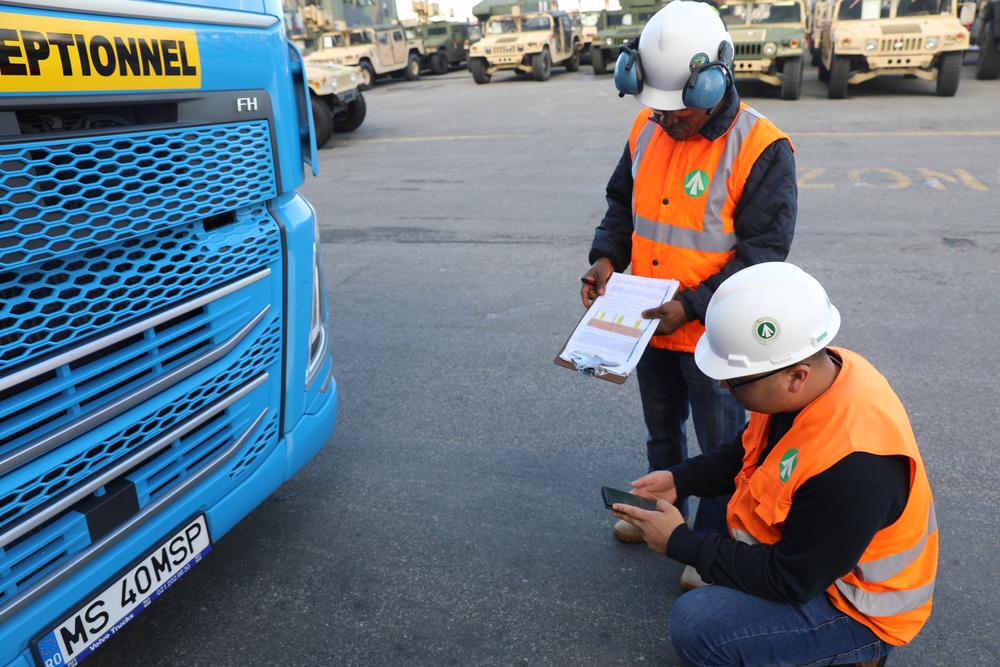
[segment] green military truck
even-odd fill
[[[936,95],[954,97],[959,85],[964,55],[970,44],[969,32],[959,19],[957,0],[837,0],[830,8],[816,16],[822,22],[815,31],[819,36],[818,50],[820,55],[819,79],[828,82],[828,97],[832,99],[845,98],[849,84],[856,84],[883,75],[907,75],[936,83]]]
[[[600,75],[612,70],[617,59],[621,45],[626,44],[638,36],[646,22],[665,4],[661,2],[643,3],[631,2],[621,2],[621,10],[607,10],[603,12],[597,26],[597,33],[591,44],[590,53],[591,64],[595,75]]]
[[[419,79],[425,50],[423,43],[411,29],[396,25],[363,27],[321,34],[320,49],[306,56],[307,62],[322,63],[329,62],[337,65],[358,67],[361,71],[363,79],[361,90],[369,90],[377,78],[384,75],[402,76],[411,81]]]
[[[419,24],[413,27],[414,31],[423,42],[424,52],[422,66],[435,74],[446,74],[451,68],[465,66],[468,49],[472,42],[477,41],[480,35],[478,25],[462,22],[439,21],[432,23]]]
[[[309,90],[315,137],[317,148],[322,148],[329,140],[335,132],[351,132],[361,125],[366,115],[366,103],[359,87],[362,77],[358,68],[346,67],[329,63],[306,63],[305,68],[307,82]]]
[[[568,71],[573,72],[579,69],[581,34],[580,24],[564,11],[547,11],[521,14],[517,13],[493,16],[487,21],[483,37],[470,47],[468,67],[477,85],[489,83],[492,75],[498,71],[509,70],[532,75],[536,81],[549,80],[553,65],[565,66]]]
[[[800,97],[802,85],[803,62],[806,51],[807,12],[802,0],[761,1],[757,0],[730,0],[718,9],[734,42],[734,75],[736,79],[756,79],[775,86],[780,86],[782,100],[795,100]]]

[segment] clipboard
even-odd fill
[[[582,374],[619,384],[623,384],[634,369],[655,332],[658,321],[643,319],[641,313],[648,309],[661,305],[674,298],[680,287],[678,280],[639,277],[628,274],[613,273],[607,283],[604,294],[598,297],[583,315],[555,357],[554,363]]]
[[[615,362],[611,362],[614,366],[604,366],[607,362],[596,355],[588,355],[582,352],[576,354],[581,355],[578,362],[567,361],[561,357],[566,350],[566,346],[572,338],[572,332],[558,352],[554,360],[554,364],[579,372],[584,375],[601,379],[620,385],[626,382],[629,376],[615,373],[609,369],[619,364]],[[589,309],[580,320],[581,323],[587,316]]]

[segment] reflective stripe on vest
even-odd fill
[[[724,232],[722,212],[729,195],[727,178],[746,138],[761,117],[757,112],[748,107],[744,107],[729,130],[723,152],[719,159],[706,196],[703,231],[699,231],[675,226],[639,216],[633,206],[633,224],[637,235],[648,240],[681,248],[707,252],[728,252],[734,248],[736,240],[735,232]],[[632,176],[635,181],[644,153],[653,135],[659,126],[655,121],[648,121],[636,141],[633,153]]]
[[[862,613],[871,616],[890,616],[903,613],[918,608],[931,599],[934,588],[934,582],[920,588],[884,593],[878,593],[865,591],[838,578],[835,583],[836,587],[852,605]],[[929,508],[927,532],[917,545],[906,551],[882,559],[858,564],[852,572],[858,578],[866,582],[875,583],[885,581],[901,573],[923,553],[928,537],[937,530],[936,517],[933,501]]]

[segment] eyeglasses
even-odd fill
[[[692,115],[695,110],[686,108],[672,111],[665,111],[653,109],[651,111],[651,116],[654,121],[655,122],[662,125],[665,118],[668,115],[675,117],[686,117]]]
[[[737,388],[748,385],[775,375],[781,372],[800,365],[809,366],[809,364],[803,363],[792,364],[792,365],[777,369],[761,375],[740,381],[736,381],[728,379],[725,381],[729,388],[735,391]]]

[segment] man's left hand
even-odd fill
[[[628,521],[642,532],[643,539],[650,549],[662,555],[666,553],[666,546],[669,539],[676,528],[685,522],[683,516],[675,506],[663,500],[658,500],[657,505],[657,511],[646,511],[630,505],[620,504],[614,504],[612,513],[614,517]]]
[[[677,300],[671,300],[657,307],[643,311],[641,314],[644,319],[660,319],[654,335],[668,335],[673,333],[688,322],[686,313],[683,305]]]

